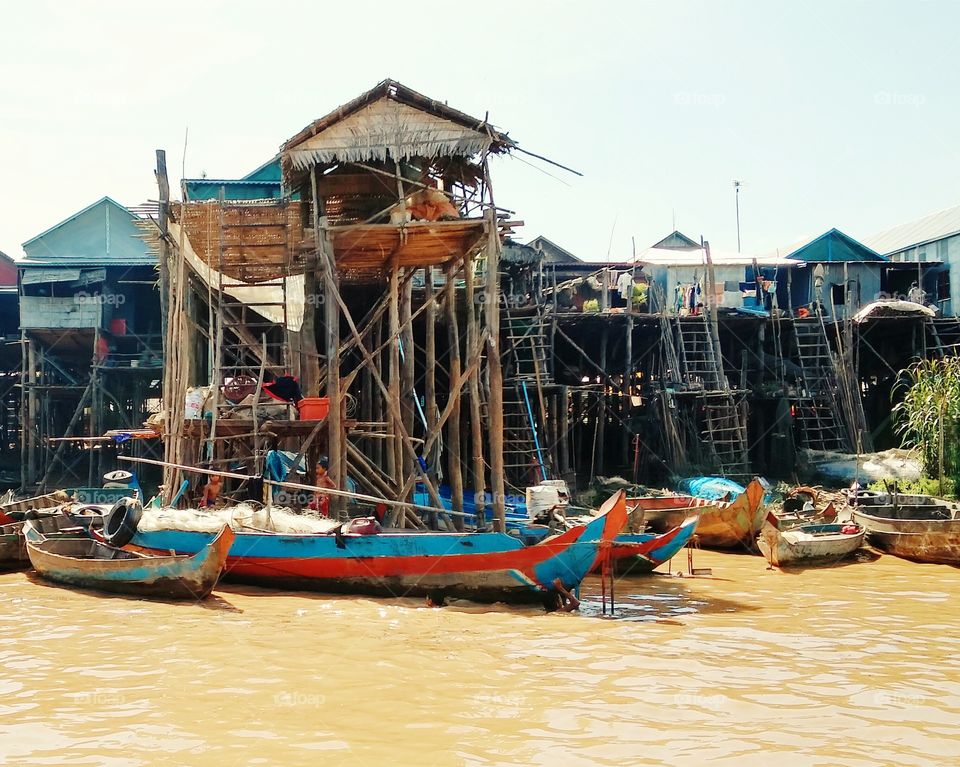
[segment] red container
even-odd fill
[[[326,417],[329,411],[329,398],[323,397],[310,397],[300,400],[297,406],[301,420],[320,420]]]

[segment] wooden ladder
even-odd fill
[[[794,321],[795,338],[798,363],[801,369],[803,392],[795,398],[795,418],[800,427],[800,441],[803,446],[811,449],[829,451],[846,451],[852,449],[841,416],[836,377],[835,362],[820,317]]]
[[[539,309],[533,314],[515,315],[506,309],[501,320],[505,347],[501,354],[505,372],[503,389],[504,421],[504,467],[508,484],[515,489],[522,490],[528,485],[550,477],[552,473],[549,446],[543,443],[546,436],[545,415],[541,406],[543,387],[552,381],[550,355],[545,330],[545,321]]]
[[[686,387],[699,391],[698,398],[703,414],[703,429],[701,435],[717,470],[726,477],[745,478],[750,475],[745,423],[735,394],[729,385],[722,361],[715,348],[709,318],[705,313],[697,317],[675,318],[676,339]]]

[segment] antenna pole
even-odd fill
[[[735,191],[736,219],[737,237],[737,250],[739,254],[741,251],[741,237],[740,228],[739,205],[739,195],[741,184],[740,180],[734,180],[733,184]]]

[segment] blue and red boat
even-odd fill
[[[535,602],[555,600],[558,582],[566,590],[575,589],[589,572],[611,554],[613,540],[625,526],[627,515],[625,494],[621,491],[609,499],[594,520],[527,547],[517,537],[500,533],[381,532],[374,534],[334,533],[289,534],[239,531],[227,557],[224,578],[269,587],[390,596],[425,596],[440,604],[447,596],[486,602]],[[131,543],[140,550],[193,554],[210,542],[210,534],[177,530],[139,531]]]
[[[635,534],[625,533],[618,535],[612,544],[610,556],[615,572],[622,575],[651,573],[657,566],[670,560],[688,544],[696,531],[699,520],[698,516],[690,516],[679,525],[662,534],[644,533]]]

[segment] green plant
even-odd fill
[[[895,485],[898,492],[909,495],[931,495],[949,498],[956,498],[957,483],[955,479],[948,477],[943,478],[942,489],[939,478],[921,477],[914,480],[897,480],[890,478],[870,483],[867,489],[885,492],[892,490]]]
[[[599,312],[600,308],[598,299],[586,299],[583,304],[583,312]]]
[[[892,408],[897,423],[896,430],[902,437],[904,447],[919,449],[926,475],[938,478],[941,496],[944,491],[945,476],[960,477],[960,357],[948,357],[942,359],[920,360],[903,372],[903,377],[894,389],[895,395],[906,389],[903,399]]]

